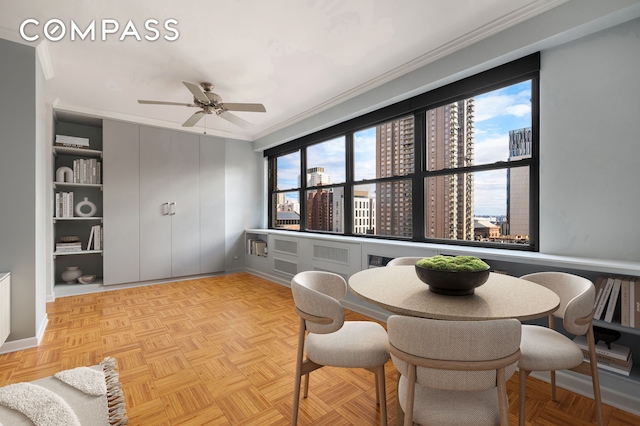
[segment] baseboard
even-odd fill
[[[291,278],[287,279],[273,275],[268,274],[261,271],[248,268],[244,268],[244,272],[246,272],[274,282],[290,288],[290,284]]]
[[[600,370],[599,374],[601,395],[602,403],[618,408],[622,410],[636,415],[640,415],[640,395],[638,392],[638,382],[617,374]],[[593,390],[591,377],[571,371],[558,371],[556,374],[556,382],[557,386],[587,397],[593,398]],[[531,376],[546,382],[550,383],[550,377],[548,372],[532,372]]]
[[[8,353],[31,348],[39,346],[42,339],[48,323],[48,316],[45,314],[43,321],[40,324],[37,331],[36,336],[12,341],[6,342],[0,347],[0,354]]]
[[[345,308],[379,321],[386,323],[389,313],[373,306],[371,307],[365,306],[359,303],[344,298],[341,303]],[[290,288],[290,279],[286,279],[249,268],[245,268],[245,272],[252,274],[276,283]]]

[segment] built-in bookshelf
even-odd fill
[[[102,246],[102,129],[101,120],[66,116],[57,120],[52,150],[53,156],[53,175],[52,179],[53,197],[53,240],[52,244],[54,287],[85,286],[88,280],[92,284],[101,284],[103,275]],[[74,276],[79,274],[66,272],[71,269],[81,271],[81,280]]]

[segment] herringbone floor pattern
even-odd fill
[[[224,276],[60,298],[47,305],[49,324],[39,347],[0,355],[0,386],[49,376],[60,370],[99,363],[106,355],[116,358],[125,395],[130,425],[283,425],[289,424],[292,400],[298,325],[289,288],[246,273],[238,273]],[[311,374],[310,397],[300,403],[299,425],[379,425],[379,411],[376,407],[373,375],[365,370],[347,370],[324,368]],[[527,422],[529,426],[594,424],[594,406],[590,399],[560,389],[558,402],[551,402],[546,384],[529,378]],[[605,405],[605,426],[640,425],[640,418]],[[395,423],[396,371],[391,361],[387,365],[387,396],[390,426]],[[517,375],[509,383],[511,423],[517,425]],[[348,320],[365,319],[361,315],[348,312]]]

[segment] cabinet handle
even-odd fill
[[[163,215],[169,215],[169,210],[170,210],[169,206],[169,202],[165,202],[167,203],[163,203]]]
[[[169,204],[170,208],[170,215],[175,215],[176,213],[176,202],[172,202]]]

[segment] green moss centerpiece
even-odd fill
[[[419,278],[429,286],[429,290],[441,294],[459,296],[474,294],[475,288],[485,283],[489,276],[489,265],[476,256],[443,256],[439,255],[422,259],[415,264],[416,273]]]

